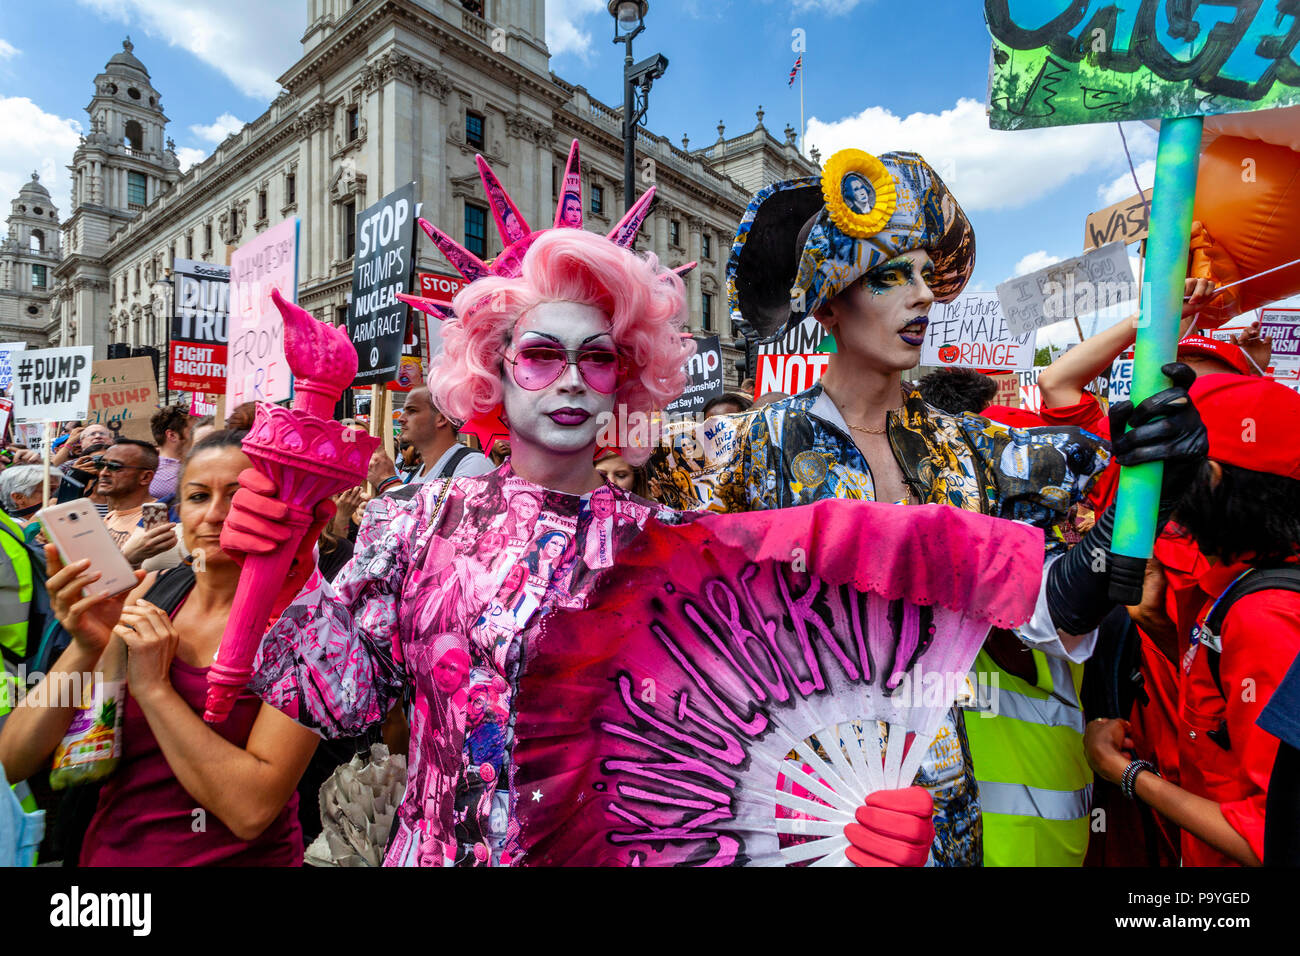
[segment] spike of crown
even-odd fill
[[[420,226],[456,270],[470,282],[488,275],[516,277],[520,274],[523,258],[531,244],[548,230],[532,230],[484,158],[480,154],[475,160],[504,249],[494,260],[484,261],[423,218],[418,220]],[[561,192],[552,228],[583,228],[579,143],[575,138],[571,146],[562,183]],[[652,186],[635,203],[607,236],[615,245],[630,249],[647,215],[656,191]],[[449,314],[444,305],[434,300],[414,295],[399,294],[399,298],[415,308],[440,318],[446,318]],[[691,263],[673,270],[684,276],[696,263]]]

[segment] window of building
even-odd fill
[[[702,256],[705,258],[712,258],[711,237],[708,233],[704,233],[701,238],[702,244]]]
[[[136,150],[141,150],[143,141],[143,131],[140,123],[135,120],[129,120],[125,125],[125,137],[131,149]]]
[[[260,190],[258,193],[258,221],[265,221],[268,217],[267,190]]]
[[[174,242],[170,244],[169,253],[169,263],[168,267],[171,269],[175,269],[176,253],[176,243]]]
[[[144,173],[129,171],[127,187],[128,208],[143,208],[147,200],[147,181]]]
[[[292,205],[296,204],[296,174],[290,172],[286,177],[286,205]]]
[[[348,316],[349,307],[346,305],[336,307],[336,325],[339,327],[346,327]]]
[[[670,243],[675,246],[681,246],[680,226],[680,222],[675,220],[670,220]]]
[[[186,245],[186,259],[193,259],[194,253],[194,242],[192,233],[187,233],[185,241]]]
[[[487,255],[486,238],[487,209],[467,203],[465,207],[465,244],[466,249],[481,259],[485,259]]]
[[[557,202],[558,198],[558,169],[553,163],[551,172],[552,200]]]
[[[603,215],[604,197],[604,186],[594,185],[591,189],[590,210],[592,214],[599,215]]]
[[[204,240],[205,252],[211,252],[213,248],[213,242],[212,227],[210,223],[204,225]]]
[[[712,331],[713,327],[712,310],[713,312],[713,294],[706,292],[701,296],[702,322],[702,328],[706,331]]]
[[[45,252],[45,237],[43,231],[35,228],[31,233],[29,242],[30,244],[30,251],[35,252]]]
[[[359,108],[353,107],[348,110],[346,116],[347,141],[350,142],[356,141],[359,137]]]
[[[342,212],[343,218],[343,248],[344,258],[352,258],[355,253],[356,231],[356,209],[355,202],[349,202],[344,204]]]
[[[43,265],[32,265],[32,285],[33,289],[45,289],[47,281],[47,267]]]
[[[485,120],[481,114],[467,112],[465,127],[466,142],[470,146],[477,149],[483,149],[485,141]]]

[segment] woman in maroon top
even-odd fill
[[[81,865],[301,865],[303,839],[296,812],[295,787],[316,746],[317,736],[250,694],[242,695],[226,722],[213,726],[202,721],[207,671],[216,654],[234,596],[240,569],[219,546],[219,537],[240,472],[251,465],[239,446],[242,433],[222,432],[208,436],[193,449],[180,477],[179,505],[183,542],[194,562],[156,578],[146,578],[128,595],[82,598],[83,589],[99,577],[84,560],[63,568],[55,548],[49,547],[49,589],[54,611],[73,640],[46,678],[101,669],[125,647],[127,690],[121,762],[103,789],[82,848]],[[72,707],[39,706],[45,695],[33,693],[11,714],[0,734],[0,761],[13,781],[43,770],[72,719]]]

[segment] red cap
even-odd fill
[[[1223,373],[1199,376],[1189,392],[1207,428],[1209,440],[1209,457],[1216,461],[1255,471],[1300,479],[1300,394],[1271,380]]]
[[[1036,414],[1028,410],[1016,407],[995,404],[987,406],[980,414],[989,419],[1011,427],[1021,428],[1042,426],[1047,423]]]
[[[1189,354],[1219,360],[1243,375],[1259,375],[1242,348],[1234,343],[1197,335],[1185,337],[1179,342],[1177,351],[1180,359]]]

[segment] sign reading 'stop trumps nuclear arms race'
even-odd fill
[[[991,125],[998,130],[1250,111],[1300,104],[1300,8],[1291,0],[1022,0],[985,0],[985,16],[993,41],[989,100]]]
[[[348,331],[359,356],[356,385],[383,384],[397,378],[406,328],[407,306],[396,294],[411,292],[412,260],[415,220],[418,214],[415,198],[415,183],[409,183],[391,193],[358,215],[351,304],[348,313]]]

